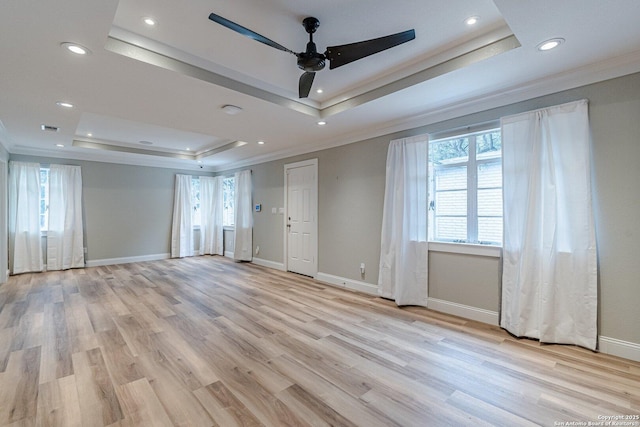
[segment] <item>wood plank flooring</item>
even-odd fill
[[[449,426],[553,426],[571,422],[598,422],[602,416],[637,416],[640,412],[640,364],[570,346],[543,345],[531,340],[516,340],[498,328],[415,307],[402,309],[380,298],[332,288],[308,278],[216,257],[190,258],[14,276],[0,288],[0,426]]]

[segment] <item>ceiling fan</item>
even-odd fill
[[[243,35],[279,50],[293,54],[297,57],[297,64],[299,68],[305,71],[301,76],[299,82],[299,98],[307,98],[310,92],[316,72],[322,70],[325,66],[325,61],[329,59],[329,68],[333,69],[415,39],[414,29],[374,39],[337,46],[327,47],[325,53],[319,53],[313,40],[313,35],[319,26],[319,20],[313,17],[305,18],[302,23],[309,37],[305,52],[297,53],[253,31],[216,14],[210,13],[209,19]]]

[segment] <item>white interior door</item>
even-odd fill
[[[285,221],[287,270],[293,272],[314,277],[317,273],[317,159],[314,160],[285,165],[285,192],[286,198]]]

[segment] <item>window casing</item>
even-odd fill
[[[500,131],[496,129],[431,141],[429,151],[429,238],[432,241],[495,245],[502,245],[502,185],[501,142]]]

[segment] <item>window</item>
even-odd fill
[[[48,229],[48,219],[49,197],[49,168],[40,168],[40,204],[39,208],[40,230],[45,233]]]
[[[223,226],[234,226],[234,177],[223,178]],[[194,227],[199,227],[201,224],[201,208],[200,185],[200,181],[199,177],[192,177],[192,197],[193,215],[192,222]]]
[[[234,226],[234,193],[235,183],[233,177],[228,177],[223,179],[223,226]]]
[[[499,130],[491,130],[478,133],[463,135],[445,139],[431,141],[429,147],[429,226],[430,240],[449,242],[502,245],[502,177],[501,154],[501,136]]]
[[[193,214],[192,223],[193,227],[199,227],[201,224],[200,187],[200,181],[199,177],[192,177],[192,200]]]

